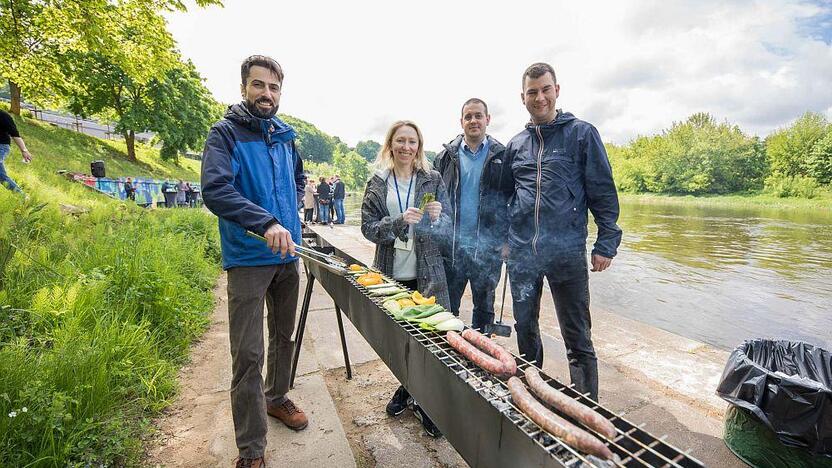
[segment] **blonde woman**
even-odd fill
[[[414,122],[398,121],[393,124],[388,131],[376,162],[376,172],[367,184],[362,205],[362,233],[369,240],[376,244],[374,266],[411,289],[420,291],[425,296],[436,296],[437,302],[450,310],[448,290],[439,244],[448,231],[450,220],[441,210],[446,198],[444,183],[439,173],[431,169],[424,153],[424,142],[421,132]],[[420,407],[414,402],[405,388],[401,385],[386,408],[388,415],[397,416],[412,404],[416,417],[420,419],[427,434],[435,438],[442,435]],[[420,205],[425,194],[432,194],[436,201],[429,202],[422,211]]]

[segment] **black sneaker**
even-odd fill
[[[412,399],[406,389],[401,385],[396,391],[388,404],[387,403],[386,410],[387,414],[391,416],[397,416],[403,413],[412,402]]]
[[[427,435],[433,438],[438,438],[442,436],[441,432],[434,424],[426,413],[422,409],[419,405],[414,403],[413,407],[414,413],[416,417],[422,424],[424,430]]]

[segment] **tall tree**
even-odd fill
[[[785,177],[803,176],[807,178],[811,176],[808,162],[811,158],[811,151],[817,141],[824,137],[828,130],[829,124],[825,117],[816,113],[807,112],[790,126],[773,133],[766,140],[766,155],[770,165],[772,174]]]
[[[162,148],[160,152],[162,159],[177,161],[179,154],[188,150],[195,150],[201,147],[211,125],[222,117],[224,107],[215,101],[209,90],[205,86],[193,63],[188,61],[169,70],[162,79],[151,81],[148,86],[146,96],[149,102],[148,129],[156,133],[158,138],[162,141]]]
[[[374,162],[382,146],[377,142],[373,140],[366,140],[364,141],[360,141],[356,144],[355,151],[363,157],[366,161],[370,162]]]

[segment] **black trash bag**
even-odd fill
[[[773,431],[784,445],[804,448],[817,455],[832,456],[832,354],[825,350],[806,343],[777,340],[756,339],[747,341],[733,351],[727,363],[716,392],[721,398],[754,414],[759,420]]]

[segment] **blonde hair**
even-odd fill
[[[417,125],[413,122],[408,120],[402,120],[394,122],[388,130],[381,148],[374,163],[379,169],[393,169],[394,165],[394,158],[392,152],[392,144],[394,135],[401,127],[408,126],[415,130],[419,141],[417,153],[413,161],[414,168],[418,170],[429,171],[430,169],[429,163],[424,152],[424,140],[421,132]]]

